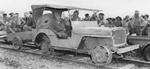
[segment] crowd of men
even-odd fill
[[[2,18],[0,20],[0,27],[1,29],[0,30],[4,30],[2,29],[8,30],[7,26],[8,27],[9,27],[16,31],[30,30],[33,28],[34,28],[35,25],[33,25],[34,23],[32,17],[32,12],[25,12],[24,15],[24,17],[20,17],[19,14],[20,13],[8,13],[10,14],[4,13],[2,14]]]
[[[99,26],[112,27],[122,27],[126,28],[130,35],[133,34],[139,35],[142,36],[147,36],[148,34],[148,28],[150,25],[150,20],[147,19],[149,19],[149,15],[145,14],[147,15],[140,15],[139,11],[136,10],[133,16],[133,17],[126,16],[123,18],[122,18],[119,16],[118,16],[114,18],[106,18],[105,20],[104,16],[105,17],[104,13],[99,13],[98,15],[95,13],[91,16],[90,17],[88,13],[84,15],[86,16],[82,19],[79,17],[79,12],[77,11],[74,12],[74,17],[73,15],[72,20],[76,20],[89,21],[93,21],[97,20],[99,22],[97,22]]]
[[[105,17],[104,13],[99,13],[97,16],[97,13],[92,14],[92,16],[91,16],[87,13],[84,18],[80,18],[79,16],[79,12],[78,11],[74,11],[74,12],[71,18],[72,21],[80,21],[78,20],[85,21],[97,21],[98,26],[113,27],[122,27],[126,28],[129,33],[131,34],[142,35],[147,36],[148,34],[148,28],[150,25],[149,15],[140,15],[139,11],[136,10],[133,16],[133,17],[126,16],[123,18],[122,18],[119,16],[118,16],[114,18],[105,18]],[[31,30],[33,29],[31,28],[35,28],[36,25],[35,24],[33,20],[32,13],[33,12],[26,12],[25,14],[24,12],[24,17],[21,18],[19,15],[19,13],[10,13],[8,14],[4,13],[0,21],[0,28],[3,27],[5,26],[10,27],[14,30],[16,31]]]

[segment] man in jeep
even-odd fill
[[[62,11],[57,10],[53,10],[52,15],[53,15],[53,19],[51,24],[50,25],[50,26],[53,31],[58,37],[59,38],[65,38],[65,39],[69,36],[70,36],[69,30],[70,32],[71,30],[71,26],[69,20],[62,19],[61,17]]]

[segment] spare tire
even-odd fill
[[[145,48],[143,50],[143,54],[144,58],[146,61],[150,61],[150,45],[149,45],[145,46]]]

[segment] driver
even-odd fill
[[[53,32],[60,38],[67,38],[68,37],[66,33],[64,32],[66,32],[65,25],[66,21],[61,18],[61,16],[62,12],[60,11],[54,11],[52,12],[53,16],[54,20],[53,20],[51,24],[52,24],[51,28],[52,27],[51,29],[53,29]]]

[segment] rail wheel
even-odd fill
[[[16,37],[12,40],[12,44],[14,49],[21,50],[23,46],[23,43],[21,39],[22,38]]]
[[[150,46],[146,46],[143,51],[145,60],[150,61]]]
[[[93,62],[97,65],[106,65],[110,63],[111,63],[112,58],[112,54],[110,50],[111,49],[109,49],[105,46],[96,46],[91,52],[91,58]]]
[[[49,48],[51,44],[51,43],[49,39],[45,34],[42,38],[42,40],[40,44],[41,52],[44,56],[45,55],[52,54],[54,51],[53,47],[52,49],[51,47],[49,52]]]

